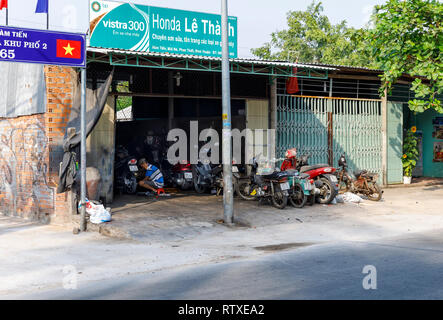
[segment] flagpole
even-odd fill
[[[47,9],[47,30],[49,30],[49,0],[48,0]]]
[[[8,8],[6,8],[6,26],[8,26]]]

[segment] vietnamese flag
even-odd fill
[[[57,47],[56,57],[60,58],[81,59],[81,52],[82,54],[81,47],[81,42],[79,41],[57,39]]]
[[[0,0],[0,10],[2,10],[4,8],[8,9],[8,5],[7,0]]]

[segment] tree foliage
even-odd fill
[[[314,1],[305,11],[290,11],[287,15],[287,20],[288,28],[271,34],[271,40],[259,48],[252,49],[252,53],[258,57],[270,60],[283,60],[296,61],[310,63],[319,63],[354,66],[373,66],[373,62],[370,53],[366,44],[367,35],[363,31],[348,27],[345,20],[335,25],[331,23],[328,17],[323,14],[324,9],[321,2]]]
[[[128,96],[125,96],[121,95],[123,96],[118,96],[117,101],[117,105],[116,107],[117,111],[120,111],[127,108],[127,107],[132,106],[132,97]],[[117,92],[122,93],[128,93],[130,92],[129,87],[129,82],[127,81],[122,81],[124,82],[119,82],[117,85]]]
[[[412,88],[417,99],[411,100],[409,104],[410,109],[417,112],[422,112],[433,107],[438,113],[443,113],[443,107],[437,96],[443,92],[443,4],[437,0],[389,0],[385,5],[377,6],[373,18],[375,24],[373,29],[368,30],[368,39],[372,52],[380,68],[384,70],[384,74],[382,78],[383,88],[391,89],[392,84],[404,73],[417,77],[413,83]]]

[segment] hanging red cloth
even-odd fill
[[[2,10],[4,8],[8,9],[8,6],[7,1],[9,0],[0,0],[0,10]]]
[[[288,95],[289,94],[295,94],[300,91],[299,88],[298,82],[298,78],[295,76],[291,77],[290,76],[287,80],[286,87]],[[297,73],[297,69],[295,66],[293,69],[293,74],[296,75]]]

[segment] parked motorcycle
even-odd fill
[[[308,174],[310,178],[314,180],[315,186],[321,191],[316,195],[310,199],[312,204],[315,200],[322,204],[328,204],[332,202],[338,193],[338,179],[334,174],[336,170],[335,168],[325,164],[309,165],[308,162],[309,155],[304,155],[297,159],[296,168],[299,172]]]
[[[291,188],[289,200],[292,206],[299,208],[303,208],[307,202],[312,205],[316,195],[320,194],[320,189],[316,187],[314,179],[310,179],[310,175],[303,173],[301,173],[296,170],[297,164],[297,151],[295,147],[286,151],[284,160],[281,166],[281,171],[285,171],[291,174],[289,181]]]
[[[192,168],[191,164],[187,161],[182,161],[172,166],[171,171],[171,179],[174,187],[177,187],[183,190],[188,190],[194,186],[194,184]]]
[[[270,201],[275,208],[284,209],[287,205],[290,187],[288,180],[289,173],[276,171],[269,174],[263,174],[261,175],[257,174],[258,164],[255,158],[251,167],[251,173],[248,178],[241,179],[237,186],[237,192],[244,200],[253,200],[258,199],[260,202],[265,201]]]
[[[373,201],[377,201],[381,200],[383,192],[380,186],[377,184],[378,174],[372,173],[368,173],[367,170],[359,170],[354,172],[354,178],[349,171],[345,155],[343,154],[338,161],[338,165],[340,168],[336,173],[338,179],[338,183],[340,188],[340,193],[349,192],[361,194],[367,196],[369,200]]]
[[[197,193],[203,193],[216,188],[217,179],[220,179],[222,170],[221,166],[214,166],[209,163],[198,162],[198,163],[192,166],[193,178],[194,188]]]
[[[206,192],[210,190],[215,190],[217,195],[219,195],[223,189],[223,165],[214,165],[207,163],[197,162],[199,163],[193,166],[193,171],[194,187],[197,193],[202,193]],[[232,167],[232,171],[233,187],[236,191],[236,186],[238,182],[239,176],[239,171],[237,166],[233,164]]]
[[[314,194],[315,188],[314,181],[310,178],[308,174],[300,173],[295,170],[285,170],[288,174],[288,181],[290,186],[289,195],[288,199],[291,205],[296,208],[303,208],[306,204],[309,197]]]
[[[115,185],[119,193],[134,194],[136,193],[137,185],[137,178],[139,173],[139,169],[137,163],[137,159],[130,156],[126,148],[122,146],[118,146],[116,150],[115,173]]]

